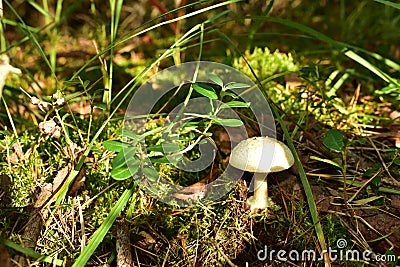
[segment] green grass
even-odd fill
[[[287,7],[282,15],[275,9],[277,2],[255,6],[236,0],[222,2],[200,1],[177,7],[166,1],[160,1],[168,13],[156,15],[150,11],[160,9],[146,1],[136,9],[121,1],[111,0],[103,5],[86,1],[58,1],[54,3],[26,1],[30,14],[24,6],[5,0],[1,31],[2,52],[12,57],[11,65],[22,69],[23,75],[9,76],[1,96],[0,137],[0,174],[10,178],[9,188],[0,185],[1,215],[0,227],[1,243],[7,246],[12,257],[22,255],[39,266],[58,265],[77,266],[115,264],[116,219],[128,219],[133,261],[144,266],[266,266],[283,266],[278,260],[262,262],[257,259],[257,253],[267,245],[271,249],[298,250],[335,248],[338,238],[345,238],[352,248],[362,251],[367,244],[376,253],[398,250],[395,229],[380,229],[364,215],[371,210],[379,211],[379,216],[396,223],[398,208],[390,204],[394,195],[400,195],[399,150],[386,136],[395,135],[395,130],[383,132],[399,121],[388,116],[399,107],[399,65],[394,54],[400,21],[399,5],[389,1],[363,1],[356,3],[337,1],[323,5],[306,1],[299,7]],[[120,140],[125,108],[138,87],[149,77],[158,71],[179,63],[193,60],[216,61],[231,65],[245,73],[259,85],[274,114],[278,137],[288,145],[295,157],[296,167],[282,174],[293,178],[288,188],[279,175],[271,176],[270,194],[278,205],[277,209],[251,214],[245,204],[248,193],[248,181],[239,183],[229,194],[210,204],[186,208],[165,204],[146,194],[142,184],[136,184],[132,178],[121,181],[112,178],[113,162],[118,150],[106,150],[105,140]],[[21,247],[25,224],[42,186],[53,181],[58,172],[69,164],[73,165],[64,182],[45,207],[50,213],[44,222],[35,250]],[[183,147],[193,144],[193,139],[209,137],[220,143],[215,117],[202,117],[182,130],[180,143]],[[149,145],[156,147],[162,144],[161,133],[167,130],[162,123],[166,118],[164,112],[148,117],[146,126],[135,133]],[[174,166],[159,161],[155,165],[161,175],[178,184],[190,184],[200,181],[210,170],[195,174],[183,172]],[[219,88],[206,87],[185,90],[182,102],[199,95],[222,99]],[[61,133],[60,139],[42,133],[38,124],[51,119],[55,120]],[[249,108],[235,108],[246,127],[258,133]],[[83,167],[87,179],[78,192],[68,194],[69,189]],[[51,108],[42,110],[31,104],[28,95],[18,90],[20,86],[30,95],[50,104]],[[215,170],[222,173],[228,164],[226,153],[219,151]],[[371,262],[334,261],[345,266],[376,266]],[[295,74],[297,85],[289,87],[287,74]],[[186,156],[193,160],[200,155],[195,146]],[[134,177],[140,178],[147,169],[141,165]],[[61,96],[68,103],[62,107],[55,104]],[[316,262],[317,266],[329,265],[329,258]],[[371,237],[361,225],[380,235]],[[383,247],[372,240],[390,240]],[[327,142],[333,128],[338,130],[334,138]],[[149,156],[139,148],[142,157]],[[73,152],[67,148],[77,145]],[[268,53],[277,49],[282,52]]]

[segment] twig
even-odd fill
[[[132,259],[132,255],[130,245],[129,229],[128,222],[124,219],[121,220],[116,222],[117,230],[116,248],[117,254],[117,267],[131,267],[135,266],[133,261]]]
[[[226,261],[229,266],[234,267],[239,267],[231,261],[226,255],[223,251],[214,240],[210,239],[211,243],[213,243],[214,246]]]

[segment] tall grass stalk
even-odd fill
[[[52,48],[50,52],[50,61],[51,67],[54,71],[56,74],[57,70],[57,48],[60,35],[59,30],[61,20],[62,10],[63,0],[57,0],[55,15],[54,20],[55,25],[52,29]]]
[[[14,15],[15,15],[19,22],[16,25],[21,31],[26,33],[27,37],[28,38],[24,38],[24,41],[29,40],[30,40],[35,49],[37,50],[40,56],[45,63],[46,65],[49,69],[55,81],[58,83],[57,77],[54,69],[50,61],[47,57],[46,54],[40,44],[35,35],[39,32],[37,30],[33,28],[28,26],[22,18],[14,8],[9,1],[5,0],[4,2]]]
[[[6,42],[4,34],[3,13],[3,2],[4,1],[0,0],[0,45],[1,53],[3,53],[6,49]],[[0,96],[1,98],[1,93]]]
[[[103,102],[106,103],[108,113],[110,110],[110,106],[112,99],[112,89],[113,83],[114,67],[114,63],[113,61],[115,44],[117,37],[119,23],[121,11],[122,10],[123,0],[110,0],[111,15],[110,36],[110,55],[107,73],[108,75],[106,82],[106,89],[103,96]]]

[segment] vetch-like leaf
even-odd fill
[[[250,105],[250,101],[249,103],[238,101],[230,101],[232,102],[223,103],[220,107],[221,109],[228,108],[240,108],[238,107],[248,108]]]
[[[192,86],[195,91],[200,94],[208,98],[213,99],[218,99],[218,97],[215,91],[211,86],[203,84],[195,83],[193,83]]]
[[[169,164],[171,163],[169,159],[168,158],[164,156],[165,157],[153,158],[150,159],[152,163],[156,163]]]
[[[106,107],[106,103],[97,103],[93,105],[93,106],[102,110],[106,110],[107,106]]]
[[[123,165],[122,167],[116,169],[112,169],[111,174],[112,178],[116,180],[124,180],[132,176],[132,175],[127,165]]]
[[[124,180],[130,177],[136,173],[137,173],[141,163],[140,159],[135,156],[133,156],[117,168],[116,168],[111,171],[111,176],[116,180]]]
[[[131,145],[127,143],[122,142],[117,140],[107,140],[102,143],[105,148],[110,151],[116,152],[120,152],[124,149],[127,149],[132,146]]]
[[[326,134],[323,140],[324,145],[328,148],[336,152],[340,152],[344,151],[342,149],[344,145],[344,141],[342,133],[335,129],[330,129]]]
[[[112,168],[115,169],[119,168],[120,167],[125,164],[126,164],[126,160],[132,158],[130,157],[134,157],[137,150],[137,147],[134,147],[132,146],[118,153],[116,157],[113,159],[112,164]]]
[[[249,84],[241,83],[232,82],[232,83],[227,84],[225,87],[226,90],[231,89],[247,88],[251,86]]]
[[[234,93],[232,92],[222,91],[220,93],[222,99],[224,96],[229,96],[233,98],[233,99],[237,99],[239,97]]]
[[[210,74],[209,76],[210,80],[214,82],[218,85],[222,87],[223,87],[223,81],[217,76],[213,74]]]
[[[235,127],[242,126],[243,124],[244,123],[240,120],[236,119],[230,119],[216,118],[211,119],[217,124],[222,126]]]

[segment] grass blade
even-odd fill
[[[33,7],[39,12],[47,18],[51,20],[54,20],[54,17],[42,7],[37,3],[35,1],[29,0],[28,1],[28,3]]]
[[[22,31],[26,33],[28,37],[31,41],[34,46],[38,51],[41,57],[49,68],[53,77],[57,82],[58,80],[55,71],[52,67],[51,63],[50,62],[40,45],[38,41],[34,35],[30,30],[30,29],[26,24],[18,13],[7,0],[4,1],[13,13],[18,19],[20,21],[21,25],[17,25],[21,28]]]
[[[64,262],[62,260],[58,259],[54,259],[54,258],[49,256],[43,255],[30,249],[23,247],[17,244],[12,241],[6,239],[0,238],[0,244],[2,244],[8,247],[25,255],[36,259],[39,261],[48,262],[46,263],[54,264],[58,266],[64,266]]]
[[[75,267],[84,267],[98,246],[102,241],[112,226],[117,217],[121,212],[130,199],[133,193],[134,185],[132,185],[130,189],[126,189],[110,212],[107,217],[101,225],[96,231],[85,248],[72,266]]]
[[[369,62],[354,52],[350,50],[349,50],[344,53],[345,55],[358,63],[368,69],[386,82],[391,83],[397,84],[398,83],[387,74]]]
[[[325,35],[320,32],[309,27],[303,24],[280,18],[266,16],[266,17],[255,16],[250,16],[250,18],[257,19],[263,19],[290,27],[301,31],[319,40],[341,49],[345,48],[354,50],[362,52],[377,59],[381,61],[385,64],[396,69],[397,69],[399,65],[392,61],[384,58],[378,54],[366,50],[343,42],[337,41]],[[351,50],[348,50],[343,53],[350,58],[368,69],[377,75],[382,79],[387,82],[391,83],[398,84],[395,80],[381,70],[374,66],[366,60]],[[383,2],[388,2],[387,0]]]
[[[399,3],[395,3],[390,1],[384,0],[373,0],[376,2],[392,7],[398,9],[400,9],[400,5]]]
[[[327,246],[325,238],[319,218],[315,200],[306,174],[299,158],[296,151],[287,128],[279,114],[277,108],[273,105],[271,105],[271,108],[280,125],[282,129],[287,142],[287,144],[291,151],[294,157],[296,166],[297,166],[299,174],[304,190],[307,200],[310,212],[316,233],[321,249],[327,251]],[[330,266],[330,260],[327,254],[324,255],[325,266]]]

